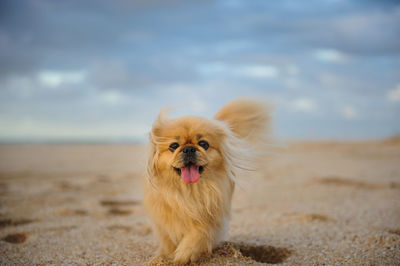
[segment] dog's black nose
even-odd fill
[[[184,153],[191,154],[189,153],[194,153],[196,152],[196,148],[193,146],[185,146],[182,151]]]
[[[197,155],[196,151],[197,151],[196,147],[188,145],[189,146],[185,146],[182,150],[182,154],[181,154],[184,165],[196,164],[197,160]]]

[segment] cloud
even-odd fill
[[[103,102],[107,104],[116,105],[121,103],[124,102],[125,98],[123,94],[116,90],[106,90],[108,91],[103,91],[98,94],[98,98],[99,98],[101,102]]]
[[[337,50],[331,49],[320,49],[316,51],[315,51],[314,55],[318,60],[326,62],[337,63],[343,63],[348,61],[349,59],[349,57],[343,53]]]
[[[358,113],[354,107],[350,106],[346,106],[342,108],[342,115],[347,119],[352,120],[357,118],[358,117]]]
[[[291,104],[293,110],[303,112],[310,113],[314,113],[317,109],[317,107],[314,101],[314,100],[307,98],[300,98],[292,101]]]
[[[213,62],[211,63],[200,64],[198,67],[198,72],[203,75],[208,76],[219,76],[236,77],[240,77],[254,79],[271,79],[276,78],[279,74],[278,68],[272,65],[263,65],[259,64],[253,65],[229,65],[225,63],[221,62]]]
[[[400,84],[398,84],[395,89],[394,89],[387,91],[387,98],[390,100],[388,101],[396,102],[400,102]]]
[[[86,75],[84,71],[55,71],[45,70],[38,73],[38,78],[41,84],[46,87],[53,88],[57,87],[64,83],[69,84],[74,84],[81,83],[85,80]]]
[[[278,69],[274,66],[268,65],[254,65],[252,66],[246,66],[240,67],[234,70],[237,74],[252,78],[264,78],[268,79],[271,78],[275,78],[277,77],[279,73]]]

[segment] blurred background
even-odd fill
[[[191,114],[211,117],[223,105],[236,97],[247,96],[266,99],[275,107],[274,126],[276,135],[292,139],[345,140],[386,138],[400,133],[400,5],[398,1],[325,0],[295,1],[247,1],[243,0],[197,1],[156,0],[138,1],[77,1],[32,0],[16,1],[1,0],[0,5],[0,142],[87,141],[126,142],[145,142],[152,123],[162,106],[177,107],[172,116]]]

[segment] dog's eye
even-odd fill
[[[169,149],[172,153],[173,152],[179,147],[179,144],[175,142],[171,144],[170,143]]]
[[[198,145],[205,149],[206,151],[209,147],[209,143],[206,141],[202,140],[198,142]]]

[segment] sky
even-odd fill
[[[345,140],[386,138],[400,133],[400,1],[325,0],[293,1],[236,0],[204,1],[151,0],[143,1],[71,0],[67,1],[47,0],[1,0],[0,5],[0,141],[137,141],[144,142],[161,107],[173,107],[172,117],[183,115],[199,115],[211,118],[224,104],[237,97],[251,97],[268,101],[273,108],[273,129],[276,136],[289,139]]]

